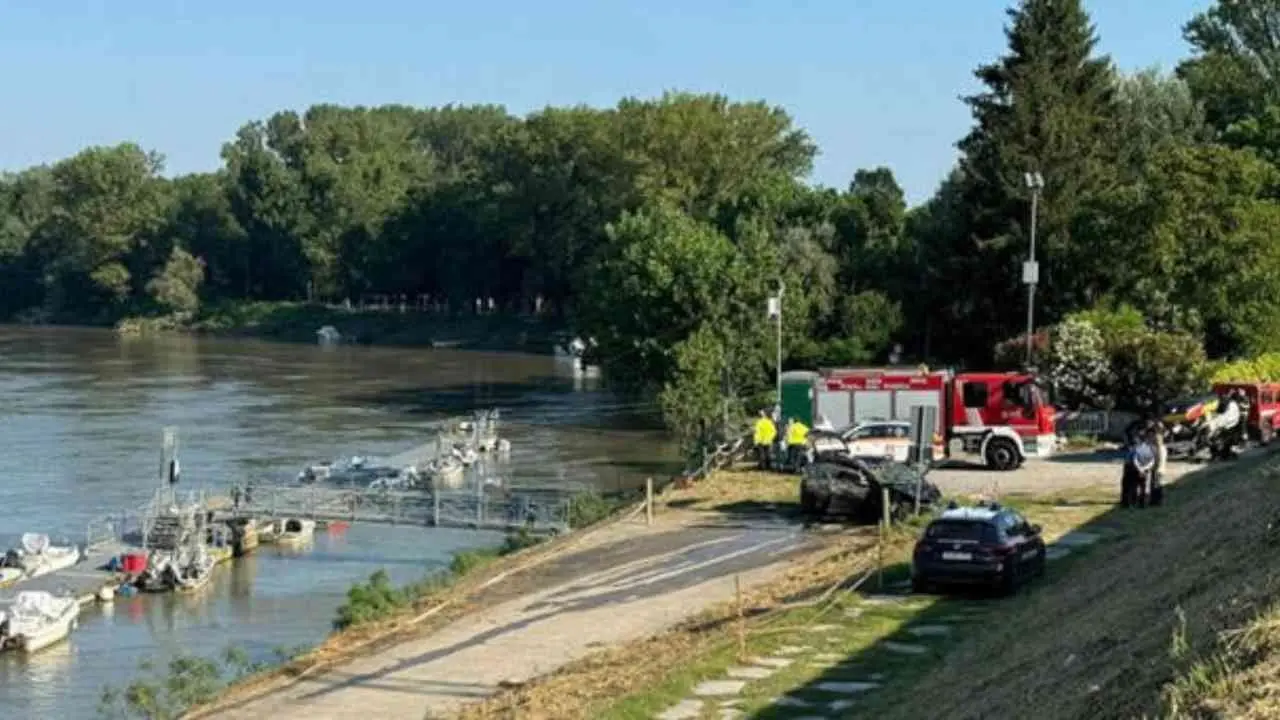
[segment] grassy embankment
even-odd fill
[[[315,343],[317,329],[330,324],[341,333],[345,341],[380,345],[429,346],[433,345],[471,349],[522,349],[534,352],[550,352],[560,327],[550,320],[497,314],[450,316],[424,312],[372,309],[360,310],[297,302],[236,302],[212,305],[189,317],[168,316],[127,318],[116,325],[118,333],[136,335],[163,332],[188,332],[225,336],[251,337],[291,342]]]
[[[839,540],[831,553],[801,562],[786,579],[746,597],[741,650],[736,605],[722,606],[671,632],[591,656],[544,679],[503,693],[466,711],[466,718],[648,718],[690,695],[697,682],[725,678],[727,669],[750,657],[792,653],[795,662],[766,679],[748,683],[736,706],[750,717],[789,718],[825,713],[839,697],[816,687],[819,683],[875,680],[881,686],[851,698],[836,715],[865,717],[1021,717],[1054,718],[1168,716],[1276,717],[1280,708],[1280,606],[1275,599],[1280,583],[1280,515],[1276,515],[1280,470],[1272,459],[1254,457],[1191,474],[1169,489],[1166,506],[1141,512],[1114,509],[1112,493],[1088,491],[1003,499],[1043,526],[1049,541],[1072,529],[1095,533],[1103,539],[1051,564],[1044,578],[1011,599],[922,596],[885,604],[869,602],[858,592],[833,591],[833,586],[877,565],[875,542],[855,533]],[[712,508],[765,497],[785,512],[796,512],[794,485],[744,478],[731,496],[678,501],[684,506]],[[906,525],[889,534],[884,553],[886,585],[907,579],[909,553],[919,526]],[[782,695],[807,703],[806,707],[775,704]],[[902,643],[924,648],[922,654],[901,654]],[[718,706],[708,702],[705,717],[718,717]],[[878,585],[874,572],[861,589]]]
[[[270,684],[316,672],[332,665],[441,626],[474,608],[474,594],[488,583],[536,559],[538,552],[554,552],[576,533],[552,540],[522,532],[510,533],[501,545],[457,552],[448,567],[403,587],[392,586],[384,572],[375,572],[367,582],[355,583],[348,591],[346,603],[337,610],[333,633],[315,648],[278,649],[273,658],[251,662],[242,650],[232,647],[220,659],[178,656],[161,668],[143,662],[139,677],[127,687],[105,689],[100,710],[103,717],[152,718],[198,717],[224,700],[235,700]],[[603,495],[587,492],[571,500],[568,522],[577,531],[601,524],[635,505],[635,494]]]

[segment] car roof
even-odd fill
[[[990,521],[1005,511],[1003,508],[999,509],[993,509],[986,507],[960,507],[945,510],[938,519],[947,520],[976,521]]]

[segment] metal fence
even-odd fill
[[[237,485],[231,489],[232,506],[225,511],[231,515],[270,518],[296,517],[305,519],[422,526],[497,529],[526,528],[534,532],[560,532],[569,529],[573,490],[560,488],[509,488],[480,485],[474,488],[409,491],[384,489],[327,487],[319,484],[307,486],[253,483]]]

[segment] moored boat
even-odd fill
[[[22,548],[9,550],[0,565],[21,571],[22,577],[33,578],[71,567],[81,560],[82,554],[79,548],[74,546],[53,546],[47,535],[36,533],[27,533],[22,536]]]
[[[0,625],[0,642],[6,648],[14,648],[27,653],[33,653],[66,638],[78,624],[79,604],[74,598],[54,596],[50,593],[41,591],[26,591],[18,593]]]
[[[294,548],[304,546],[313,541],[315,528],[315,521],[297,518],[289,518],[280,522],[280,531],[276,540],[278,544]]]
[[[187,593],[193,593],[207,586],[216,563],[215,557],[203,546],[199,546],[192,552],[190,558],[180,564],[174,564],[170,566],[173,585],[178,592]]]
[[[172,568],[173,560],[171,554],[160,552],[153,552],[148,559],[147,566],[139,575],[135,583],[138,589],[144,592],[156,593],[167,592],[174,588]]]

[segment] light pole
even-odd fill
[[[1032,364],[1034,323],[1034,306],[1036,285],[1038,281],[1038,264],[1036,260],[1036,237],[1039,195],[1044,187],[1044,180],[1040,172],[1028,172],[1024,174],[1024,182],[1031,192],[1030,229],[1030,241],[1029,258],[1023,265],[1023,281],[1028,287],[1026,343],[1026,364],[1029,368]]]
[[[785,284],[780,278],[777,282],[776,294],[770,297],[768,301],[768,313],[776,322],[776,404],[779,414],[781,413],[782,383],[782,300],[785,289]]]

